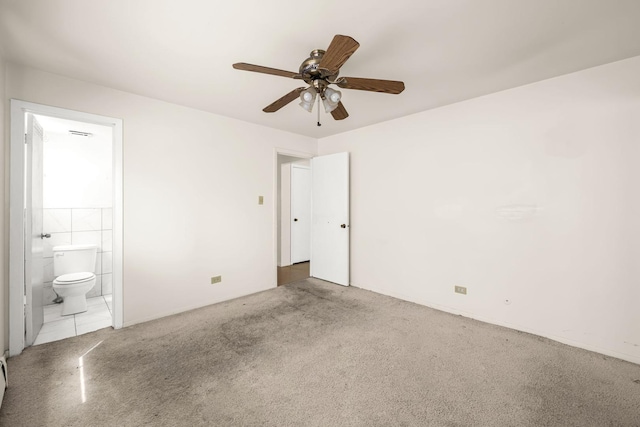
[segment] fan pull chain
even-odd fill
[[[317,126],[319,127],[321,126],[320,119],[320,96],[318,96],[318,106],[317,111],[318,117]]]

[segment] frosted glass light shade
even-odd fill
[[[328,113],[336,109],[341,99],[341,92],[330,88],[326,88],[324,93],[324,97],[323,102],[325,108],[325,112]]]
[[[314,88],[309,88],[301,92],[300,96],[301,102],[298,104],[307,111],[312,112],[313,107],[317,94]]]

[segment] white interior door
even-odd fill
[[[305,262],[310,260],[311,246],[311,176],[309,168],[305,166],[292,164],[291,173],[291,263]]]
[[[25,315],[26,346],[32,345],[42,326],[44,317],[43,304],[43,236],[43,129],[32,114],[27,114],[26,157],[25,218],[31,218],[31,221],[26,221],[25,234],[25,294],[26,298]]]
[[[311,276],[346,286],[349,286],[349,153],[344,152],[313,158],[311,162],[312,184],[312,215],[311,248]]]

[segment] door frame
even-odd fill
[[[116,329],[122,328],[123,324],[123,146],[123,124],[121,119],[114,118],[39,104],[15,99],[11,99],[10,134],[10,164],[9,249],[9,355],[14,356],[21,353],[25,345],[24,268],[25,259],[24,246],[24,234],[27,220],[24,215],[25,197],[25,152],[24,148],[25,114],[29,113],[113,127],[113,151],[113,270],[112,274],[113,292],[113,305],[112,326]]]
[[[278,188],[280,184],[278,177],[278,172],[279,168],[278,163],[278,156],[281,155],[298,158],[302,160],[309,160],[317,155],[311,153],[276,147],[274,148],[273,167],[274,174],[273,183],[273,199],[276,203],[273,203],[273,260],[272,264],[273,268],[272,273],[272,286],[277,288],[278,260],[278,243],[280,228],[278,213],[279,200],[278,199]]]

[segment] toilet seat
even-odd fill
[[[60,276],[54,280],[54,283],[60,285],[72,285],[84,283],[95,279],[96,277],[94,273],[88,272],[80,272],[76,273],[65,274]]]

